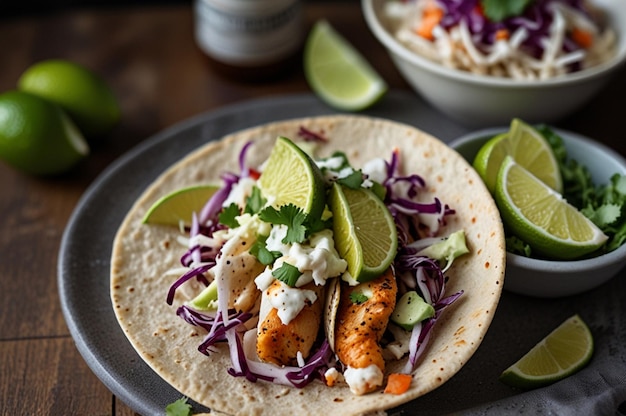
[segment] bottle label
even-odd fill
[[[299,47],[303,30],[300,0],[226,0],[197,0],[195,8],[195,30],[196,42],[203,51],[214,58],[228,64],[250,66],[275,62],[289,55]]]

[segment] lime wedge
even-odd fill
[[[535,128],[518,119],[512,119],[509,131],[494,137],[481,147],[474,160],[473,165],[490,191],[494,191],[498,173],[500,166],[507,155],[512,156],[516,162],[525,168],[550,187],[558,192],[562,192],[562,180],[558,163],[548,142]]]
[[[300,208],[305,212],[314,217],[320,217],[325,207],[325,181],[322,174],[316,164],[307,154],[288,138],[278,137],[258,181],[258,185],[269,204],[277,208],[283,205],[292,204]]]
[[[359,111],[371,106],[381,98],[387,90],[387,84],[356,49],[337,32],[333,28],[327,21],[321,20],[314,25],[307,39],[304,52],[304,70],[309,85],[318,96],[332,107],[348,111]]]
[[[577,209],[571,205],[558,193],[534,176],[508,155],[501,166],[496,185],[495,198],[504,222],[512,232],[530,245],[534,250],[548,258],[565,260],[577,258],[597,250],[607,239],[606,235]]]
[[[577,314],[566,320],[549,334],[514,364],[505,370],[500,377],[501,381],[511,386],[523,389],[531,389],[544,386],[553,383],[577,372],[587,364],[593,355],[594,344],[592,335],[587,325]]]
[[[199,185],[182,188],[172,192],[158,199],[149,209],[141,222],[148,224],[158,224],[178,226],[182,222],[187,225],[191,224],[192,216],[194,212],[199,214],[202,209],[211,197],[220,187],[211,185]]]
[[[397,232],[394,220],[386,206],[372,191],[365,189],[351,189],[334,183],[329,194],[329,205],[333,215],[333,230],[336,247],[340,256],[348,262],[348,271],[354,279],[362,282],[371,280],[379,276],[390,266],[396,255],[397,247]]]

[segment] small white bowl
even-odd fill
[[[609,253],[596,257],[582,260],[562,261],[538,260],[507,252],[506,271],[504,289],[515,293],[544,298],[554,298],[577,294],[590,290],[606,282],[617,274],[626,264],[626,244]],[[574,133],[554,128],[554,131],[562,137],[569,158],[577,161],[588,168],[595,184],[606,184],[614,173],[626,174],[626,160],[618,153],[598,142]],[[471,133],[454,140],[449,144],[471,164],[480,147],[491,137],[508,129],[507,127],[486,129]]]
[[[421,56],[402,45],[390,32],[388,21],[383,12],[385,0],[362,0],[362,9],[367,24],[377,39],[387,50],[399,71],[410,85],[429,103],[450,117],[468,126],[481,127],[507,124],[512,118],[517,117],[529,122],[553,122],[570,114],[579,109],[605,86],[617,68],[626,62],[626,6],[622,0],[594,0],[594,4],[607,11],[608,21],[618,35],[617,55],[608,62],[586,70],[543,81],[517,81],[509,79],[478,75],[464,71],[448,68]]]

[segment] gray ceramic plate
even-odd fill
[[[622,274],[610,282],[584,295],[549,301],[504,293],[488,334],[471,360],[448,382],[433,392],[389,412],[393,415],[428,414],[554,414],[615,414],[620,402],[626,401],[626,302],[622,299],[626,289],[626,277]],[[68,326],[80,352],[91,369],[112,392],[137,412],[146,415],[163,414],[166,405],[180,398],[181,394],[166,383],[141,360],[117,325],[109,297],[109,272],[111,247],[115,232],[137,197],[164,169],[207,141],[244,128],[278,120],[335,113],[311,95],[294,95],[249,101],[204,114],[175,126],[147,140],[112,164],[89,188],[78,203],[64,234],[59,255],[58,279],[61,302]],[[513,390],[498,381],[499,373],[515,361],[551,330],[573,313],[579,313],[590,326],[596,341],[595,357],[587,368],[562,382],[540,390],[524,393]],[[468,132],[433,110],[413,94],[393,91],[367,114],[409,123],[447,142]],[[207,410],[193,403],[195,411]]]

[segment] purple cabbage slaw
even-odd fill
[[[480,0],[435,0],[442,6],[446,12],[440,23],[443,28],[449,29],[458,25],[460,21],[465,21],[470,32],[478,44],[490,45],[495,42],[496,34],[500,29],[506,29],[511,34],[523,27],[529,35],[522,43],[524,50],[533,57],[538,58],[543,54],[544,48],[542,39],[549,37],[550,26],[553,19],[550,9],[551,5],[559,3],[577,10],[589,17],[591,17],[582,0],[534,0],[527,6],[522,15],[506,18],[498,22],[490,21],[480,10]],[[565,52],[571,52],[582,48],[571,39],[565,38],[563,42],[563,48]]]
[[[435,308],[435,315],[412,328],[408,360],[402,372],[411,373],[415,367],[431,336],[434,325],[443,310],[462,295],[463,291],[444,297],[446,279],[438,262],[425,256],[416,255],[417,249],[407,245],[411,241],[419,239],[424,230],[419,223],[420,215],[435,215],[437,227],[445,226],[447,215],[453,215],[454,211],[437,199],[429,203],[416,202],[415,198],[427,184],[419,175],[399,176],[398,150],[394,150],[390,161],[386,163],[386,178],[382,185],[386,188],[385,201],[396,223],[399,239],[399,248],[394,264],[397,275],[399,295],[409,290],[416,290]],[[224,342],[228,344],[232,366],[228,371],[229,375],[246,377],[250,381],[262,380],[302,388],[315,379],[322,379],[326,370],[338,364],[327,340],[323,341],[301,367],[288,366],[280,367],[250,359],[245,351],[244,336],[254,317],[252,313],[236,311],[227,307],[228,294],[230,290],[228,279],[221,279],[218,285],[218,306],[216,312],[200,312],[186,305],[178,306],[177,315],[191,325],[205,329],[207,333],[197,349],[207,356],[217,351],[214,345]],[[252,172],[245,165],[245,155],[252,142],[245,145],[240,154],[239,162],[240,174],[227,173],[221,176],[225,184],[205,205],[199,219],[196,215],[189,233],[191,237],[203,232],[207,237],[222,227],[218,222],[218,215],[234,184]],[[167,296],[167,303],[171,305],[177,288],[194,277],[207,286],[209,282],[203,274],[215,265],[219,250],[193,244],[181,258],[181,263],[191,269],[172,283]],[[430,230],[430,235],[437,235],[439,228]]]

